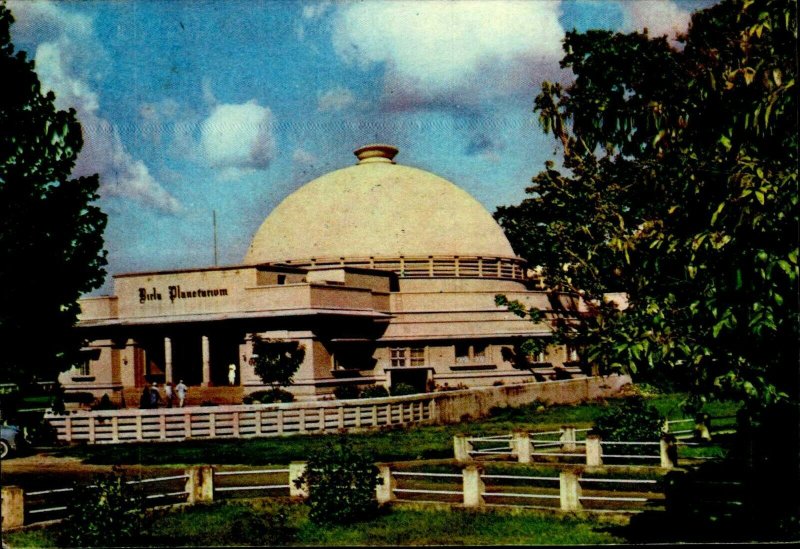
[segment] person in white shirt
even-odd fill
[[[184,407],[185,399],[188,388],[184,383],[185,382],[181,379],[178,384],[175,388],[178,398],[179,402],[179,407]]]

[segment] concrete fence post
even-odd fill
[[[467,436],[461,435],[454,435],[454,456],[456,461],[461,462],[467,462],[472,461],[472,457],[470,453],[473,449],[473,445],[469,441]]]
[[[677,446],[675,437],[673,435],[665,434],[661,436],[660,445],[660,464],[662,468],[671,469],[677,466]]]
[[[601,466],[603,463],[602,456],[601,439],[599,435],[591,434],[586,437],[586,466]]]
[[[1,495],[2,501],[2,531],[20,527],[24,525],[24,493],[22,488],[15,486],[3,486]]]
[[[578,475],[573,471],[561,471],[559,478],[560,484],[560,506],[562,511],[576,511],[582,508],[580,500],[581,494],[581,489]]]
[[[511,445],[512,455],[515,455],[519,463],[531,463],[532,459],[532,447],[530,437],[527,432],[516,432],[512,434]]]
[[[391,473],[390,466],[381,464],[377,466],[379,473],[380,484],[376,485],[376,498],[379,504],[384,504],[394,500],[394,489],[396,486],[396,482]]]
[[[480,507],[484,505],[483,493],[485,488],[481,476],[483,469],[473,465],[469,465],[462,470],[463,484],[463,503],[464,507],[471,508]]]
[[[699,441],[708,442],[712,440],[712,437],[710,431],[710,417],[707,413],[702,413],[697,415],[695,419],[694,438]]]
[[[209,502],[213,502],[214,492],[214,469],[210,466],[189,467],[186,471],[187,478],[185,489],[187,493],[187,503],[191,504]]]
[[[563,426],[561,429],[560,442],[562,442],[562,451],[576,451],[576,432],[575,427],[571,426]]]
[[[289,493],[290,497],[295,497],[305,499],[309,497],[309,489],[307,484],[305,481],[299,486],[294,482],[304,476],[307,469],[307,462],[291,462],[289,465]]]

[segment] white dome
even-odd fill
[[[444,256],[448,257],[471,256],[515,259],[515,255],[502,230],[489,213],[469,194],[443,178],[419,169],[395,164],[392,159],[397,152],[394,147],[383,145],[370,145],[357,150],[359,164],[326,174],[308,183],[284,199],[269,215],[255,234],[244,260],[245,264],[300,262],[323,259],[382,258]]]

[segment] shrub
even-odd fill
[[[359,398],[380,398],[389,396],[389,392],[384,386],[378,385],[375,385],[364,388],[360,393]]]
[[[143,498],[135,493],[127,483],[124,475],[115,470],[113,474],[96,476],[91,486],[76,486],[73,494],[68,503],[67,517],[60,530],[58,542],[61,547],[120,547],[134,544],[143,533],[145,509]]]
[[[398,396],[416,394],[420,392],[413,386],[409,384],[405,383],[399,383],[392,386],[390,391],[392,396]]]
[[[347,437],[341,437],[336,444],[328,440],[323,447],[309,458],[306,471],[302,477],[295,481],[298,487],[307,484],[309,491],[308,503],[310,507],[309,518],[316,524],[345,524],[373,517],[377,509],[375,489],[379,482],[378,471],[370,454],[352,446]]]
[[[618,403],[603,410],[595,421],[594,428],[604,441],[658,441],[661,437],[664,418],[656,408],[646,403],[643,398],[636,396],[627,398]],[[652,448],[648,451],[646,446],[629,446],[629,452],[639,454],[645,454],[652,453]]]
[[[341,400],[346,399],[355,399],[359,397],[359,391],[357,386],[351,385],[342,385],[335,387],[334,394],[336,398]]]
[[[111,401],[108,394],[104,394],[102,398],[96,403],[91,406],[91,410],[113,410],[118,409],[118,406]]]
[[[262,403],[266,404],[288,402],[294,402],[294,395],[287,391],[278,388],[274,390],[258,391],[254,392],[242,399],[245,404],[256,403]]]

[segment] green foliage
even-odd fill
[[[252,393],[242,400],[247,404],[257,402],[268,404],[273,403],[294,402],[294,394],[279,388],[266,391],[257,391]]]
[[[335,387],[334,394],[336,398],[341,400],[348,399],[354,399],[359,398],[360,392],[357,386],[348,384],[349,385],[342,385]]]
[[[657,441],[661,438],[662,429],[665,419],[657,409],[649,404],[641,397],[629,397],[614,405],[610,406],[597,417],[594,424],[594,428],[604,441]]]
[[[789,0],[723,0],[720,4],[694,14],[682,48],[673,47],[664,37],[596,31],[566,33],[562,65],[576,75],[570,85],[545,83],[534,107],[546,132],[551,132],[563,150],[563,168],[550,161],[533,179],[528,198],[517,206],[498,209],[496,215],[516,250],[540,269],[549,288],[582,297],[589,315],[561,302],[552,314],[559,341],[578,347],[584,359],[602,369],[629,372],[641,380],[691,391],[699,401],[720,396],[741,399],[754,409],[796,396],[798,384],[798,226],[796,48],[797,36],[796,3]],[[626,303],[607,298],[614,293],[624,294]]]
[[[106,215],[93,203],[97,200],[98,176],[70,178],[83,142],[75,110],[59,111],[54,107],[55,96],[51,91],[44,95],[32,61],[28,61],[24,52],[15,52],[9,37],[13,17],[3,2],[0,6],[0,73],[4,76],[0,90],[0,242],[0,340],[13,343],[5,346],[0,361],[2,380],[23,384],[33,380],[55,380],[58,373],[79,362],[83,339],[74,328],[79,310],[77,301],[81,294],[99,287],[103,282],[106,262],[102,234],[106,224]]]
[[[252,338],[253,348],[252,362],[256,373],[264,383],[272,386],[273,391],[291,384],[294,375],[305,358],[305,348],[295,341],[290,341],[266,339],[254,334]]]
[[[97,475],[91,485],[76,485],[74,495],[68,502],[68,516],[62,524],[58,541],[61,547],[121,547],[132,544],[143,534],[145,512],[144,499],[135,493],[127,483],[125,475],[115,471],[112,475]]]
[[[389,392],[384,386],[378,385],[375,385],[364,388],[360,393],[359,398],[381,398],[389,396]]]
[[[417,394],[420,392],[412,385],[403,382],[392,385],[390,388],[390,392],[392,396],[399,396]]]
[[[308,460],[306,473],[295,482],[301,487],[305,482],[309,489],[308,503],[310,507],[309,517],[315,524],[345,524],[366,520],[374,516],[377,509],[375,489],[379,482],[378,471],[370,454],[353,446],[348,437],[342,435],[335,444],[329,441]]]

